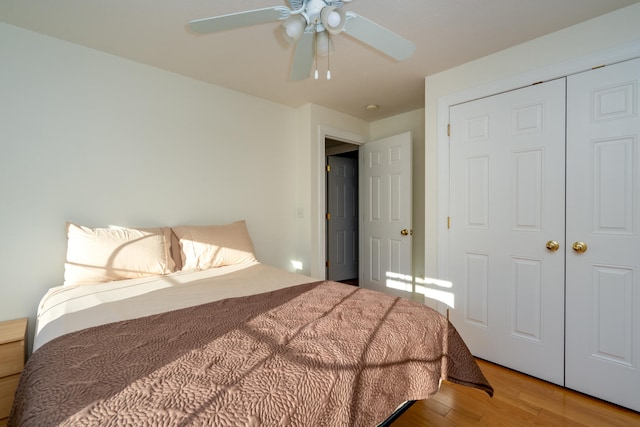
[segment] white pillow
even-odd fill
[[[168,274],[175,270],[175,264],[171,256],[171,229],[167,227],[159,228],[136,229],[132,228],[91,228],[67,222],[66,226],[67,236],[67,252],[64,277],[64,285],[85,284]]]
[[[218,267],[256,261],[253,245],[244,221],[239,221],[226,225],[194,226],[183,226],[173,227],[173,231],[179,239],[182,258],[182,270],[201,270]]]

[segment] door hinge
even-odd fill
[[[330,266],[330,262],[328,261],[326,261],[325,264],[328,269]]]
[[[451,126],[449,123],[447,126],[447,136],[451,136]]]
[[[451,219],[449,216],[447,219],[447,228],[450,229],[451,227]]]
[[[326,213],[326,219],[329,220],[330,220],[330,213]]]
[[[329,172],[330,172],[331,168],[330,165],[326,165],[326,171]]]

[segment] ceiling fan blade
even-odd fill
[[[416,47],[414,43],[383,27],[353,12],[346,12],[346,22],[344,32],[366,44],[399,61],[406,59],[412,55],[415,51]]]
[[[247,11],[196,20],[191,21],[189,25],[192,30],[201,33],[207,33],[227,30],[231,29],[251,26],[264,23],[273,22],[286,19],[290,16],[291,10],[283,6],[277,6],[266,8]]]
[[[293,62],[291,67],[290,80],[306,80],[310,75],[314,57],[313,52],[313,43],[314,45],[313,31],[305,32],[296,44]]]

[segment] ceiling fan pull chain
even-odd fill
[[[326,76],[327,80],[331,80],[330,62],[330,48],[327,54],[327,72]]]
[[[314,24],[314,34],[315,44],[314,48],[315,58],[315,66],[314,79],[317,80],[319,79],[318,64],[318,34],[316,26]]]

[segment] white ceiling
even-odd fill
[[[424,77],[640,1],[633,0],[354,0],[345,7],[415,42],[418,48],[412,57],[402,62],[395,61],[344,34],[334,37],[335,51],[330,55],[332,79],[308,80],[300,82],[287,81],[294,49],[285,43],[279,32],[279,22],[212,34],[202,35],[191,32],[187,25],[190,20],[284,4],[283,0],[1,0],[0,5],[0,21],[106,52],[204,81],[295,107],[310,102],[366,120],[374,120],[424,107]],[[366,104],[380,104],[379,110],[371,112],[365,110]],[[320,59],[319,69],[326,70],[326,60]]]

